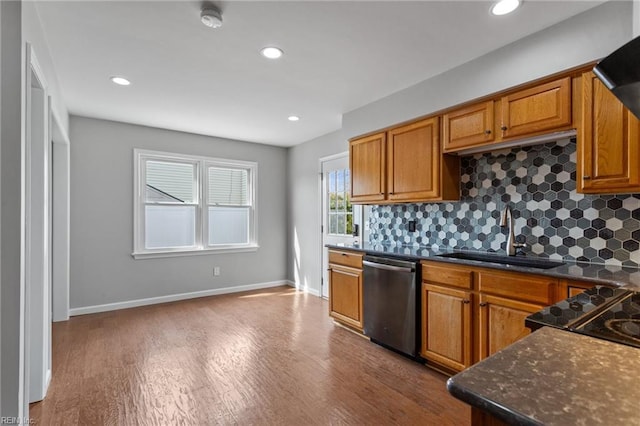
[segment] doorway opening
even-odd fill
[[[329,298],[328,275],[328,249],[324,246],[328,244],[339,245],[347,245],[356,244],[362,241],[363,226],[364,220],[363,213],[364,209],[359,205],[352,205],[350,197],[350,176],[348,152],[344,152],[333,156],[321,158],[320,162],[321,232],[321,259],[322,271],[320,295],[324,298]]]

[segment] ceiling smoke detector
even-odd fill
[[[200,18],[202,23],[206,26],[212,28],[217,28],[221,27],[223,22],[221,13],[216,9],[209,7],[202,10]]]

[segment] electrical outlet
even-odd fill
[[[217,267],[214,267],[213,271],[213,275],[216,276],[220,276],[220,267],[216,266]]]
[[[408,222],[408,232],[416,232],[416,221],[414,220],[412,220]]]

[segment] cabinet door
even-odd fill
[[[386,171],[385,167],[386,163],[386,135],[384,132],[351,141],[349,146],[351,181],[351,202],[384,201],[386,196]]]
[[[502,97],[501,102],[501,114],[502,120],[501,129],[503,138],[509,138],[526,135],[533,135],[555,129],[568,129],[572,124],[571,93],[571,77],[565,78],[524,90]]]
[[[590,72],[582,75],[582,117],[578,135],[577,184],[577,191],[585,193],[607,193],[640,192],[640,152],[638,148],[640,121],[623,106],[623,104]]]
[[[457,371],[461,371],[472,364],[471,306],[472,296],[470,292],[422,283],[422,347],[421,355],[426,359]]]
[[[387,149],[388,175],[388,200],[401,201],[437,199],[440,195],[440,165],[439,124],[438,117],[434,117],[390,130],[388,134]]]
[[[479,343],[478,347],[479,355],[479,361],[495,353],[529,334],[530,330],[525,327],[525,318],[531,314],[543,309],[545,305],[540,305],[515,301],[508,299],[481,294],[479,306]]]
[[[363,324],[362,320],[363,316],[362,301],[362,271],[358,269],[343,267],[331,264],[329,271],[329,303],[330,315],[337,320],[360,330],[362,330]]]
[[[443,142],[444,152],[451,152],[476,146],[491,143],[495,140],[495,135],[494,104],[492,100],[484,103],[475,104],[443,115]]]

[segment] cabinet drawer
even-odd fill
[[[355,268],[362,269],[362,263],[363,255],[357,253],[342,251],[329,250],[329,263],[337,264],[351,267]]]
[[[543,304],[550,304],[554,302],[557,285],[557,280],[547,277],[524,274],[497,273],[481,271],[478,275],[478,288],[481,292],[510,298],[518,300]]]
[[[426,264],[422,263],[422,280],[428,282],[441,284],[449,286],[468,289],[472,289],[473,280],[472,271],[464,269],[459,269],[449,265],[445,266],[435,265],[431,263]]]
[[[562,300],[566,298],[574,296],[583,292],[598,285],[614,288],[616,287],[605,283],[598,283],[581,281],[569,280],[563,281],[560,282],[559,288],[558,301]]]

